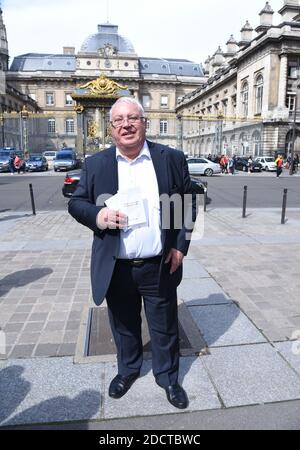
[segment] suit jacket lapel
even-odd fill
[[[118,189],[118,169],[116,155],[116,147],[112,147],[110,152],[106,152],[106,157],[108,160],[108,167],[111,169],[104,171],[106,172],[101,175],[104,179],[105,186],[107,186],[107,193],[111,193],[113,195],[117,193]]]
[[[158,185],[159,191],[159,195],[164,193],[168,193],[168,170],[166,158],[166,152],[164,148],[154,143],[147,141],[152,160],[153,164],[156,174]]]

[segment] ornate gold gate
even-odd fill
[[[112,142],[110,134],[109,115],[109,111],[114,102],[119,98],[123,96],[132,96],[127,86],[123,86],[103,75],[98,78],[88,82],[78,87],[71,96],[76,103],[75,108],[77,115],[77,140],[76,147],[78,152],[84,154],[101,150],[111,145]]]

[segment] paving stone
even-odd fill
[[[16,313],[30,313],[32,311],[33,307],[33,305],[29,304],[20,304],[20,305],[16,307],[15,312]]]
[[[181,284],[178,289],[178,298],[186,302],[189,306],[196,305],[215,304],[226,303],[230,303],[231,301],[223,291],[221,288],[213,279],[209,278],[210,279],[191,279],[183,280]]]
[[[45,329],[46,332],[51,331],[60,331],[64,329],[65,325],[66,324],[62,321],[58,321],[54,322],[47,322],[47,323],[44,329]]]
[[[48,317],[49,322],[57,322],[66,321],[69,315],[69,311],[58,311],[50,313],[49,318]]]
[[[12,322],[16,322],[18,323],[26,321],[29,315],[29,313],[16,313],[11,316],[10,320],[11,324]]]
[[[45,322],[30,322],[25,325],[24,330],[26,332],[38,332],[42,331],[45,325]]]
[[[42,331],[40,335],[39,343],[62,343],[63,339],[63,335],[64,335],[63,331],[51,331],[53,332],[47,331]]]
[[[79,332],[79,328],[76,330],[66,330],[66,331],[63,338],[63,343],[73,343],[77,342]]]
[[[68,321],[66,325],[66,330],[75,330],[79,329],[80,323],[80,321]]]
[[[288,365],[269,344],[258,344],[254,345],[249,345],[233,347],[215,348],[211,349],[211,355],[205,358],[204,363],[213,379],[216,387],[226,407],[231,407],[272,402],[276,402],[300,398],[300,379]]]
[[[48,312],[43,312],[37,313],[35,312],[30,315],[28,319],[28,322],[36,322],[45,321],[47,318],[49,314]]]
[[[36,344],[39,340],[40,336],[40,332],[21,332],[23,333],[19,334],[18,344]]]
[[[20,332],[24,325],[24,323],[9,323],[5,325],[4,330],[6,332]]]
[[[279,342],[275,344],[276,349],[280,352],[280,353],[296,371],[300,374],[300,332],[296,332],[294,336],[298,338],[297,339],[293,341],[283,342]]]
[[[181,411],[173,406],[167,401],[165,391],[156,384],[151,369],[151,361],[145,361],[143,365],[140,378],[134,384],[127,394],[116,402],[107,395],[109,383],[113,379],[117,372],[116,365],[107,363],[105,370],[105,389],[104,418],[110,418],[153,415],[173,413],[180,413]],[[220,408],[221,406],[214,388],[199,358],[181,358],[180,363],[180,369],[179,382],[185,389],[189,398],[189,407],[181,412],[186,412],[196,410],[204,410]]]
[[[0,422],[2,426],[8,425],[86,420],[100,418],[102,389],[101,378],[103,371],[103,364],[90,364],[74,365],[72,357],[66,358],[36,358],[29,360],[10,360],[5,362],[0,374],[0,392],[8,393],[3,399],[2,407],[0,411]]]
[[[209,347],[215,347],[231,345],[238,345],[263,342],[267,342],[265,338],[246,316],[240,310],[235,304],[229,304],[225,305],[199,306],[188,308],[194,320],[201,331],[205,340]]]
[[[30,358],[32,355],[33,351],[35,347],[35,344],[19,344],[14,346],[9,356],[11,358]]]
[[[75,355],[76,348],[76,344],[75,342],[73,343],[65,343],[61,344],[57,353],[57,356],[70,356]]]
[[[197,261],[193,260],[184,260],[183,267],[183,276],[185,279],[192,278],[206,278],[210,277],[210,276],[207,271],[202,267],[204,266]]]
[[[34,354],[35,357],[53,357],[57,356],[57,353],[60,346],[60,344],[38,344],[36,348]]]

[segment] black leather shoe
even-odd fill
[[[165,389],[168,401],[175,407],[180,409],[184,409],[187,408],[189,403],[187,395],[185,391],[179,384],[175,384],[164,388]]]
[[[109,388],[109,396],[113,398],[118,399],[125,395],[130,388],[134,382],[139,376],[139,373],[137,373],[127,376],[123,376],[118,374],[111,382]]]

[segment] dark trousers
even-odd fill
[[[140,267],[134,267],[126,263],[117,261],[111,282],[106,297],[111,328],[117,349],[118,373],[124,376],[139,372],[142,364],[143,358],[141,331],[141,300],[143,296],[145,313],[147,319],[152,349],[152,369],[157,382],[164,387],[178,382],[179,355],[178,316],[176,287],[170,286],[170,291],[166,297],[161,297],[158,292],[159,261],[146,263]]]

